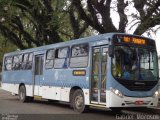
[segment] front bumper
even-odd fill
[[[107,95],[106,100],[106,106],[109,107],[156,107],[158,104],[158,97],[138,97],[140,98],[136,97],[129,97],[125,96],[121,97],[117,96],[117,95],[110,91],[106,91],[106,97]]]

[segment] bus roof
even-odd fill
[[[146,38],[152,40],[154,40],[146,37],[130,34],[120,33],[104,33],[106,34],[102,34],[88,37],[83,38],[75,39],[69,41],[57,43],[52,44],[48,45],[46,45],[34,48],[27,49],[18,51],[10,52],[11,53],[7,53],[3,56],[15,55],[18,54],[22,54],[28,52],[28,53],[31,52],[41,51],[49,49],[57,48],[62,47],[73,45],[75,45],[79,44],[92,42],[100,40],[108,40],[110,37],[111,39],[114,34],[130,35]]]

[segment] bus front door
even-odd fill
[[[43,67],[44,55],[36,55],[35,58],[35,63],[34,78],[34,96],[42,96],[42,87],[43,73]]]
[[[92,62],[91,79],[91,103],[100,104],[105,104],[106,102],[106,78],[107,74],[106,76],[107,70],[106,72],[107,66],[107,61],[108,47],[106,46],[100,46],[96,47],[93,47],[92,52]]]

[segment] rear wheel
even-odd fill
[[[19,92],[19,100],[22,102],[27,102],[29,99],[30,98],[26,96],[26,89],[24,85],[22,85],[21,87],[20,85]]]
[[[84,98],[84,94],[83,94],[82,90],[79,89],[77,90],[73,93],[72,99],[72,103],[71,103],[74,110],[81,113],[86,111]]]

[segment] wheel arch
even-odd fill
[[[78,89],[82,90],[82,93],[83,91],[83,89],[81,87],[77,86],[73,86],[70,91],[69,98],[69,102],[71,102],[72,98],[74,92]],[[85,93],[83,93],[83,94],[84,94]]]
[[[19,88],[18,91],[22,85],[23,86],[26,87],[24,83],[20,83],[19,86]]]
[[[20,87],[23,86],[24,86],[26,90],[26,87],[24,83],[20,83],[18,89],[18,95],[19,93]]]

